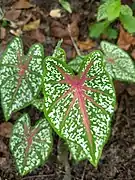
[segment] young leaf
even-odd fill
[[[107,36],[108,39],[116,39],[118,35],[118,31],[117,30],[112,28],[112,26],[111,28],[110,26],[106,28],[103,34],[106,36]]]
[[[37,95],[40,89],[42,82],[43,67],[42,66],[43,52],[43,48],[41,45],[37,44],[33,45],[30,49],[27,56],[24,55],[23,52],[22,42],[20,38],[17,37],[13,39],[13,40],[8,46],[7,48],[1,57],[0,62],[0,82],[1,100],[4,113],[6,119],[7,121],[10,117],[12,112],[18,111],[18,110],[23,108],[30,104],[30,103]]]
[[[30,122],[30,120],[27,114],[24,114],[16,123],[14,126],[12,134],[10,141],[10,148],[13,155],[15,159],[17,168],[19,172],[21,175],[25,175],[30,172],[35,168],[44,163],[47,158],[49,154],[52,149],[52,135],[51,128],[49,124],[46,119],[40,119],[34,127],[31,127]]]
[[[121,5],[120,0],[106,0],[103,4],[99,6],[98,11],[97,17],[97,21],[102,21],[100,20],[108,19],[108,21],[112,21],[116,19],[118,17],[119,17]]]
[[[106,64],[106,69],[108,72],[114,79],[119,80],[130,82],[135,82],[135,67],[132,60],[128,54],[123,50],[119,48],[115,45],[105,41],[102,41],[100,45],[101,45],[101,48],[104,53],[105,60]]]
[[[107,13],[107,8],[109,5],[109,0],[107,0],[107,1],[100,5],[98,9],[97,17],[97,21],[100,21],[108,18]]]
[[[133,15],[132,9],[127,5],[122,5],[121,8],[120,16],[120,20],[122,23],[125,29],[130,33],[134,33],[135,31],[134,25],[135,21],[135,17]]]
[[[127,14],[121,14],[120,16],[120,20],[126,30],[130,33],[134,33],[135,31],[135,26],[134,28],[135,21],[135,17],[133,16],[131,16]]]
[[[45,61],[44,84],[45,114],[53,128],[58,133],[60,137],[64,138],[67,142],[69,146],[73,156],[77,160],[79,160],[88,158],[91,163],[96,167],[102,152],[103,147],[107,140],[110,132],[110,123],[112,115],[114,111],[115,101],[115,94],[113,84],[105,70],[103,62],[102,55],[99,51],[95,51],[87,56],[83,62],[78,75],[74,75],[71,68],[63,62],[55,59],[52,57],[47,57]]]
[[[119,0],[111,0],[108,5],[107,9],[107,13],[108,21],[112,21],[119,17],[120,13],[121,5],[121,1]]]
[[[127,15],[132,16],[133,14],[132,9],[127,5],[121,5],[120,13],[123,15]]]
[[[109,26],[110,22],[108,21],[102,21],[104,22],[99,22],[94,24],[89,27],[89,36],[91,37],[98,38],[102,33],[103,35],[103,33],[108,26]]]

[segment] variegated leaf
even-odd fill
[[[115,101],[115,94],[113,84],[105,70],[102,58],[102,54],[98,51],[96,51],[91,54],[87,56],[82,65],[78,74],[79,75],[74,75],[71,68],[66,65],[66,63],[62,62],[51,57],[47,57],[45,62],[44,85],[45,109],[45,114],[53,128],[60,136],[66,140],[69,146],[73,156],[77,160],[88,159],[96,167],[102,152],[103,147],[107,140],[110,132],[110,124],[112,115],[114,111]]]
[[[75,59],[71,60],[68,64],[74,71],[78,73],[81,65],[86,56],[77,56]]]
[[[17,168],[19,172],[21,175],[25,175],[30,172],[35,168],[39,166],[40,165],[44,164],[44,163],[47,158],[49,154],[52,149],[52,133],[51,128],[47,120],[45,119],[40,119],[34,127],[31,127],[30,122],[30,120],[27,114],[24,114],[21,118],[20,117],[14,126],[12,134],[10,141],[10,148],[13,155],[15,159]]]
[[[38,98],[40,99],[34,99],[31,104],[36,107],[39,111],[43,112],[44,108],[44,99],[42,98]]]
[[[104,53],[104,57],[106,65],[106,69],[110,75],[112,77],[117,80],[125,81],[130,82],[135,82],[135,66],[132,60],[128,54],[123,50],[121,49],[117,46],[108,42],[104,41],[102,41],[101,44],[101,48]]]
[[[22,42],[20,38],[17,37],[13,39],[13,40],[8,46],[4,53],[3,54],[0,60],[0,82],[1,100],[4,113],[6,119],[7,121],[10,117],[12,112],[18,111],[18,110],[23,108],[30,104],[30,103],[37,95],[40,89],[42,82],[43,68],[42,64],[43,54],[43,48],[41,45],[37,44],[33,45],[30,49],[27,56],[24,55],[23,52]]]

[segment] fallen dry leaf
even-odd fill
[[[129,33],[124,30],[122,26],[120,26],[120,31],[118,41],[117,43],[119,47],[125,50],[128,50],[129,49],[131,45],[135,45],[135,37],[133,36]]]
[[[69,37],[69,33],[65,26],[63,25],[58,21],[53,21],[51,25],[51,35],[54,37],[60,38]]]
[[[40,19],[33,21],[23,26],[23,31],[29,31],[34,30],[39,28],[40,24]]]
[[[35,7],[35,5],[31,4],[26,0],[20,0],[14,4],[13,7],[13,8],[18,9],[28,9],[32,7]]]
[[[60,18],[61,16],[61,10],[59,9],[55,9],[51,10],[49,14],[51,15],[49,16],[56,18]]]
[[[13,124],[9,122],[5,122],[1,124],[0,125],[0,135],[7,138],[10,138],[13,126]]]
[[[14,20],[18,19],[19,15],[20,17],[21,11],[22,10],[17,10],[13,9],[9,11],[6,11],[4,18],[5,18],[10,21],[16,21]]]
[[[96,43],[90,39],[85,40],[87,41],[77,41],[77,44],[80,50],[88,50],[96,46]]]
[[[41,31],[40,29],[37,29],[30,32],[30,39],[36,40],[41,43],[44,43],[45,41],[45,36]]]
[[[79,31],[78,22],[74,21],[72,23],[68,25],[68,30],[72,37],[73,38],[76,40],[77,40],[79,35]]]

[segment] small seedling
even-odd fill
[[[133,12],[131,8],[127,5],[122,5],[120,0],[106,0],[104,3],[99,6],[97,16],[97,23],[93,24],[94,25],[90,26],[90,36],[93,37],[97,38],[98,37],[102,34],[108,35],[109,38],[117,38],[117,31],[111,27],[109,26],[117,19],[119,19],[126,30],[130,33],[134,33],[135,31],[134,25],[135,23],[135,17],[133,16]]]

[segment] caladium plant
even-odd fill
[[[72,153],[73,157],[77,160],[88,159],[95,166],[97,166],[103,147],[107,140],[110,132],[110,124],[112,116],[115,106],[115,93],[113,85],[109,75],[106,71],[104,65],[102,55],[99,51],[95,51],[87,56],[83,62],[78,75],[74,75],[73,71],[65,62],[55,58],[53,56],[47,57],[45,61],[44,84],[45,115],[54,129],[58,134],[60,136],[65,139]]]
[[[29,116],[26,114],[23,115],[23,116],[19,118],[14,126],[12,134],[10,141],[10,148],[12,153],[15,158],[17,167],[18,170],[21,175],[24,175],[31,171],[40,165],[44,164],[44,163],[48,156],[52,148],[52,133],[51,128],[47,120],[45,119],[40,119],[33,128],[32,126],[31,128]]]
[[[42,63],[43,61],[44,54],[42,45],[38,44],[33,45],[30,49],[27,56],[26,57],[23,53],[23,49],[22,42],[20,38],[17,37],[13,39],[13,40],[8,46],[4,53],[2,55],[0,59],[0,85],[1,101],[6,121],[10,118],[12,112],[14,112],[19,110],[29,105],[34,98],[36,97],[41,88],[42,83],[43,67]]]
[[[131,82],[135,82],[135,65],[133,62],[133,61],[129,55],[123,50],[116,45],[113,44],[106,41],[102,41],[100,45],[101,47],[101,49],[104,55],[104,61],[106,70],[109,74],[112,79],[117,80]],[[73,60],[69,62],[69,66],[76,72],[78,72],[81,66],[81,65],[85,58],[85,56],[83,57],[84,56],[79,57],[79,56]]]
[[[106,69],[112,78],[118,80],[130,82],[135,82],[135,66],[131,58],[125,51],[121,49],[117,46],[106,41],[102,41],[100,45],[102,50],[104,54],[105,63],[106,65]]]
[[[15,123],[10,141],[10,148],[15,159],[18,170],[21,175],[24,175],[36,168],[46,160],[52,148],[52,136],[51,127],[55,130],[57,134],[65,140],[75,160],[79,160],[88,159],[96,167],[101,156],[103,147],[107,141],[110,133],[110,125],[116,102],[115,97],[115,93],[112,81],[106,69],[104,62],[102,53],[99,51],[95,51],[85,56],[79,58],[83,61],[79,66],[76,74],[66,62],[66,55],[64,50],[60,46],[62,41],[60,41],[56,47],[52,56],[48,56],[44,61],[43,49],[42,45],[38,44],[33,45],[30,49],[27,56],[23,56],[23,48],[21,39],[17,37],[11,42],[2,56],[0,62],[0,74],[1,76],[0,83],[1,101],[6,121],[11,117],[11,113],[19,110],[31,104],[32,105],[36,106],[39,111],[44,111],[45,117],[39,120],[34,127],[31,127],[28,114],[23,114]],[[44,98],[41,98],[43,92]]]

